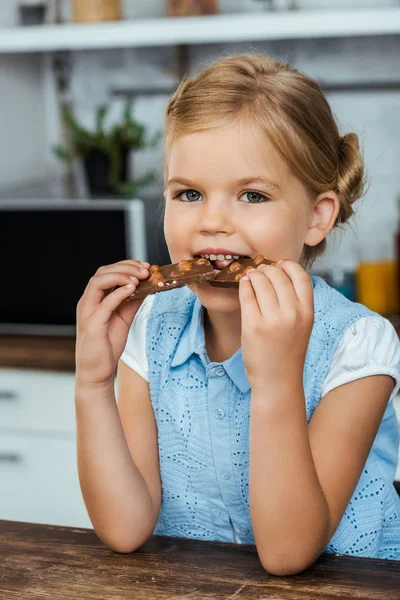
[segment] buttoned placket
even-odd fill
[[[232,496],[236,493],[234,479],[233,480],[230,434],[229,393],[228,395],[229,387],[228,376],[223,365],[219,363],[209,363],[206,368],[206,372],[208,379],[208,407],[211,438],[216,475],[223,503],[227,507],[232,506]],[[224,514],[217,520],[218,525],[224,528],[231,527],[233,537],[235,532],[227,509]]]

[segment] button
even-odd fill
[[[221,478],[225,480],[229,480],[231,476],[232,475],[228,472],[224,470],[220,473]]]
[[[250,531],[248,528],[244,527],[240,527],[239,529],[239,533],[242,535],[247,535],[251,532]]]
[[[219,408],[215,411],[215,417],[218,419],[223,419],[225,415],[225,413],[223,409]]]
[[[222,366],[216,368],[215,372],[217,376],[224,376],[225,372],[225,370]]]

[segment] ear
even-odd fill
[[[338,195],[333,191],[328,191],[322,193],[316,197],[309,217],[309,225],[307,234],[304,243],[309,246],[315,246],[328,236],[334,225],[339,212],[340,206]]]

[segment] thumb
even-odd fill
[[[121,319],[123,320],[128,328],[129,329],[133,321],[135,316],[139,309],[145,299],[145,297],[133,300],[127,299],[122,302],[118,307],[116,311]]]

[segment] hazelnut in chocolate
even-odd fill
[[[257,268],[261,264],[276,264],[275,262],[267,259],[262,255],[258,255],[253,258],[248,258],[242,257],[234,261],[218,273],[212,281],[209,281],[210,285],[217,287],[221,287],[238,288],[240,279],[245,275],[248,270]]]
[[[215,276],[212,264],[206,258],[196,258],[198,259],[182,260],[176,263],[163,266],[155,265],[151,265],[149,269],[149,278],[140,281],[135,291],[128,299],[135,299],[142,298],[148,295],[183,286],[192,283],[199,283],[211,279]]]

